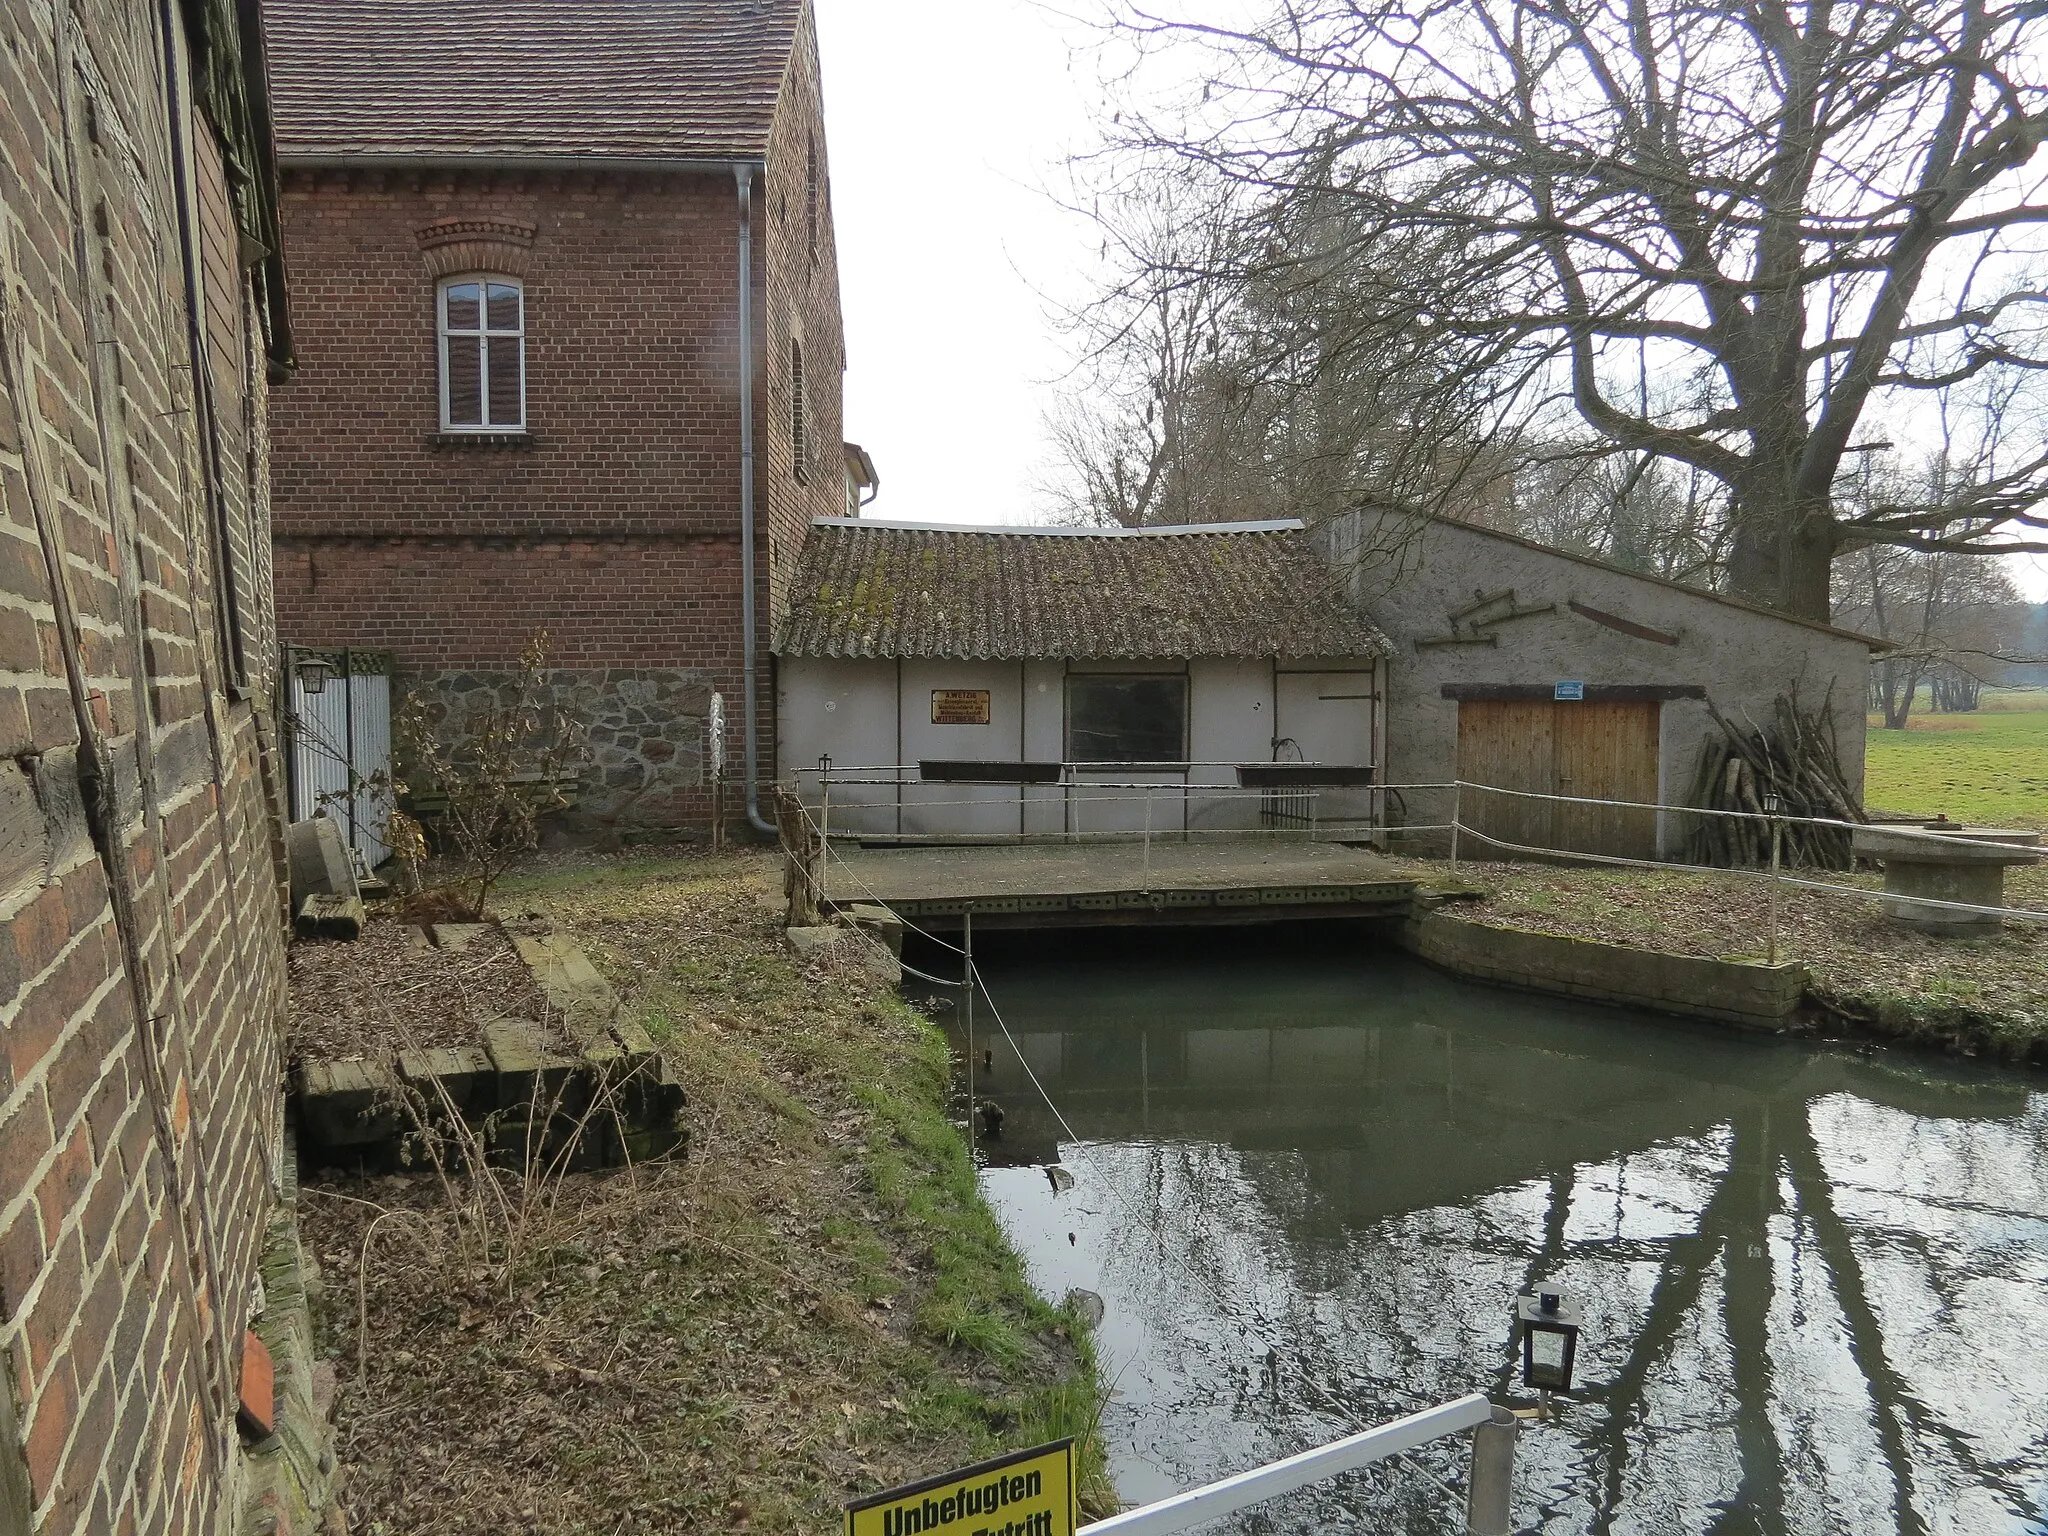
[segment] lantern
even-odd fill
[[[1553,1285],[1538,1285],[1533,1293],[1524,1293],[1516,1299],[1516,1317],[1522,1332],[1524,1385],[1544,1391],[1569,1391],[1572,1385],[1577,1341],[1581,1330],[1578,1311],[1568,1303],[1562,1291]]]
[[[326,657],[303,652],[294,663],[294,672],[305,693],[309,695],[317,695],[323,692],[329,677],[338,670]]]

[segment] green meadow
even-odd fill
[[[1982,709],[1969,714],[1913,714],[1905,731],[1883,730],[1880,716],[1869,717],[1865,803],[1879,811],[1948,816],[1959,821],[2048,828],[2048,689],[2000,694],[1985,693]]]

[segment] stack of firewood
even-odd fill
[[[1749,813],[1751,820],[1724,816],[1696,816],[1687,845],[1690,862],[1723,867],[1764,867],[1770,862],[1771,825],[1765,817],[1767,796],[1778,796],[1780,816],[1862,823],[1868,818],[1841,770],[1828,698],[1816,710],[1803,710],[1795,693],[1777,696],[1769,722],[1731,722],[1709,701],[1708,708],[1722,735],[1704,744],[1689,804],[1708,809]],[[1788,820],[1783,826],[1783,863],[1838,869],[1851,867],[1851,832],[1846,826],[1812,826]]]

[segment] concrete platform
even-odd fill
[[[1212,923],[1237,925],[1329,917],[1406,917],[1416,883],[1372,853],[1330,843],[1233,841],[1206,843],[1155,842],[1148,852],[1136,843],[1064,844],[873,849],[835,848],[825,881],[824,907],[837,908],[877,901],[919,926],[957,929],[970,908],[977,928],[1044,928]]]

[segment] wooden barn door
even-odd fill
[[[1660,705],[1655,702],[1554,703],[1554,750],[1555,794],[1651,804],[1657,801]],[[1656,857],[1655,811],[1567,804],[1557,805],[1557,847],[1570,851],[1649,859]]]
[[[1657,800],[1660,705],[1654,701],[1555,702],[1548,700],[1465,700],[1459,704],[1458,777],[1467,783],[1525,792],[1652,804]],[[1656,812],[1525,799],[1468,788],[1462,793],[1462,820],[1487,836],[1528,847],[1648,859],[1656,856]]]
[[[1457,777],[1469,784],[1542,794],[1555,793],[1553,731],[1555,706],[1549,701],[1470,700],[1459,703]],[[1510,843],[1539,848],[1554,848],[1555,803],[1466,788],[1460,795],[1460,819],[1486,836]],[[1481,844],[1476,856],[1516,856]]]

